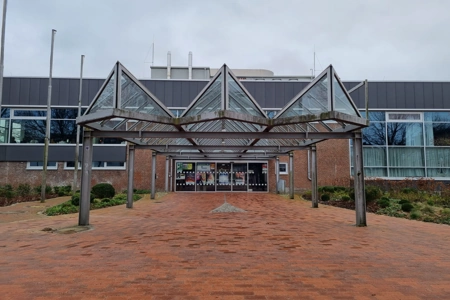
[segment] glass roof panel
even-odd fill
[[[207,112],[212,112],[217,111],[222,109],[222,89],[223,73],[221,73],[216,79],[215,81],[211,83],[207,89],[200,98],[198,98],[194,105],[190,107],[188,111],[183,114],[183,117],[190,116],[195,116]]]
[[[114,95],[115,83],[115,79],[114,72],[109,79],[108,82],[102,92],[98,96],[96,100],[94,100],[95,102],[92,106],[89,111],[86,111],[86,115],[88,113],[93,113],[101,109],[114,108]]]
[[[311,87],[304,95],[299,98],[288,108],[282,113],[276,117],[278,118],[288,117],[312,114],[319,114],[328,111],[328,84],[327,75],[325,74],[322,78]]]
[[[355,108],[352,104],[350,99],[348,98],[341,85],[338,81],[334,75],[333,79],[334,101],[334,110],[340,112],[356,116],[358,116],[357,110]]]
[[[260,117],[266,117],[265,115],[258,107],[239,84],[235,80],[228,72],[227,76],[228,86],[228,93],[229,101],[228,110]]]
[[[143,90],[126,74],[122,72],[121,77],[121,109],[154,115],[170,117],[170,115],[149,95]]]

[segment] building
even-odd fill
[[[450,82],[399,82],[369,82],[368,89],[370,126],[363,130],[364,171],[366,176],[390,179],[417,178],[421,177],[445,180],[450,179]],[[273,192],[277,189],[276,165],[279,170],[279,179],[285,183],[285,190],[290,189],[288,176],[294,172],[294,189],[311,189],[311,152],[306,149],[293,151],[293,167],[289,169],[289,157],[280,155],[278,162],[273,159],[258,159],[257,155],[238,160],[222,159],[220,155],[202,159],[197,156],[182,153],[186,158],[167,161],[163,156],[156,159],[156,190],[168,189],[176,191],[246,191]],[[41,179],[46,117],[46,107],[48,78],[5,77],[0,125],[0,185],[26,183],[35,186],[40,185]],[[71,78],[54,78],[52,84],[51,136],[47,181],[51,185],[71,185],[73,180],[79,79]],[[179,67],[179,75],[172,69],[170,78],[143,80],[139,83],[149,91],[177,117],[181,116],[194,100],[217,75],[209,68],[187,67]],[[284,78],[273,76],[256,78],[242,72],[238,82],[269,118],[276,118],[282,108],[311,83],[306,76]],[[126,180],[127,143],[118,137],[94,138],[92,183],[110,182],[119,190],[127,189]],[[352,174],[351,143],[350,139],[327,140],[317,144],[318,180],[319,185],[348,185]],[[152,152],[150,148],[136,150],[136,161],[145,163],[136,163],[134,187],[140,189],[150,189]],[[82,107],[85,111],[101,89],[109,86],[105,79],[83,79]],[[366,116],[365,107],[365,88],[358,81],[344,83],[362,116]],[[137,126],[119,119],[111,121],[117,129]],[[161,77],[167,67],[155,67],[155,77]],[[207,78],[196,79],[196,69]],[[335,126],[324,122],[323,127]],[[203,173],[201,178],[196,177],[198,173]]]

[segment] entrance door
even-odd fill
[[[232,183],[232,187],[233,191],[247,191],[247,163],[234,163],[233,166]]]
[[[217,191],[231,191],[231,163],[219,163],[221,162],[217,163]]]

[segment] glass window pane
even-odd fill
[[[421,120],[421,114],[419,113],[388,113],[389,120]]]
[[[426,112],[425,111],[424,116],[425,121],[444,122],[450,122],[450,112]]]
[[[393,122],[394,123],[387,123],[387,139],[388,145],[395,145],[412,146],[423,145],[423,132],[422,123]]]
[[[334,99],[334,110],[348,114],[357,116],[357,111],[353,105],[352,105],[351,101],[347,96],[343,89],[337,80],[335,76],[333,79]]]
[[[10,116],[10,109],[8,108],[1,108],[0,118],[9,118]]]
[[[364,166],[385,166],[387,165],[386,156],[386,148],[384,147],[363,147],[363,152]]]
[[[450,146],[450,123],[425,123],[425,129],[426,145],[433,146]]]
[[[215,186],[215,163],[207,162],[198,162],[197,164],[196,183],[196,190],[199,191],[215,191],[216,187]]]
[[[267,163],[249,163],[248,166],[248,180],[249,184],[248,191],[267,191],[268,189],[267,167]]]
[[[382,122],[371,122],[369,127],[364,128],[362,132],[363,132],[363,144],[366,145],[386,145],[386,123]]]
[[[264,115],[258,107],[239,85],[230,74],[227,74],[228,82],[228,95],[229,101],[228,108],[229,110],[245,114],[249,114],[254,116],[265,117]]]
[[[14,115],[15,117],[19,116],[32,117],[46,117],[47,113],[45,110],[14,110]]]
[[[427,171],[427,176],[430,177],[445,177],[449,178],[450,176],[450,168],[428,168]]]
[[[387,177],[387,168],[381,168],[365,167],[364,170],[364,176],[367,177]]]
[[[425,172],[423,168],[391,168],[389,169],[390,175],[390,177],[423,177],[425,176]]]
[[[60,108],[52,108],[51,111],[51,118],[54,119],[65,119],[63,120],[72,119],[76,119],[78,115],[78,109]]]
[[[195,191],[195,163],[191,162],[177,162],[176,165],[176,191]]]
[[[301,97],[294,102],[289,108],[285,110],[282,114],[278,115],[279,118],[296,116],[312,114],[318,114],[329,111],[328,104],[328,84],[327,77],[326,75],[323,77]]]
[[[106,162],[106,167],[123,167],[125,166],[125,162]]]
[[[222,88],[223,74],[220,74],[215,81],[211,83],[209,87],[185,114],[184,116],[195,116],[201,114],[205,112],[211,112],[223,109],[222,108]]]
[[[69,143],[73,144],[76,143],[76,136],[77,128],[75,120],[51,120],[51,124],[50,143],[59,143],[64,144]]]
[[[20,120],[12,119],[10,143],[44,143],[46,126],[46,120],[33,119],[27,120]]]
[[[9,129],[9,119],[0,119],[0,143],[8,143]]]
[[[424,166],[424,148],[409,147],[401,148],[395,147],[390,147],[388,153],[389,151],[389,166],[401,166],[405,167]]]
[[[427,163],[427,167],[450,167],[450,148],[428,148],[427,146],[426,151]]]
[[[92,113],[100,109],[113,108],[114,106],[114,97],[115,81],[115,77],[113,73],[112,75],[105,87],[101,92],[101,93],[91,108],[89,113]]]

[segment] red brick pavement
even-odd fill
[[[431,224],[368,214],[369,228],[354,227],[355,212],[325,205],[317,209],[310,208],[310,203],[302,200],[291,200],[272,194],[227,194],[227,202],[248,211],[244,213],[211,214],[210,211],[223,203],[223,194],[168,194],[156,201],[145,199],[135,203],[134,210],[120,206],[91,212],[92,230],[73,234],[59,234],[40,231],[45,227],[60,228],[76,224],[78,215],[70,215],[0,224],[0,299],[241,299],[450,299],[450,226]]]

